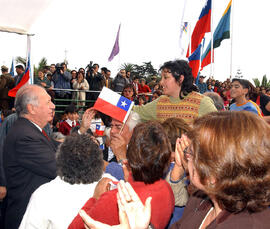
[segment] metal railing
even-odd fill
[[[65,99],[57,98],[57,96],[54,96],[54,100],[53,98],[56,107],[55,111],[57,112],[55,113],[63,113],[66,107],[70,105],[68,104],[74,103],[77,109],[82,109],[84,110],[89,107],[89,104],[94,104],[95,100],[86,100],[88,99],[82,100],[78,99],[78,97],[72,98],[73,97],[73,93],[81,92],[90,93],[100,93],[100,91],[88,90],[69,89],[66,89],[54,88],[50,90],[52,90],[55,92],[59,91],[70,92],[71,92],[70,99]],[[85,105],[80,105],[83,104]]]

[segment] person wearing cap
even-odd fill
[[[1,66],[1,70],[2,74],[0,77],[0,109],[2,110],[6,109],[10,109],[12,108],[11,103],[11,99],[8,95],[8,91],[14,87],[14,80],[10,74],[8,73],[8,69],[5,65]]]
[[[24,74],[24,66],[22,64],[18,64],[15,68],[17,75],[14,77],[15,81],[15,86],[17,86],[21,80]]]
[[[204,81],[203,83],[205,76],[201,75],[200,75],[198,84],[197,85],[199,89],[199,91],[202,95],[203,94],[207,91],[207,85]]]

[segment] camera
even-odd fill
[[[55,67],[56,67],[56,72],[60,74],[61,74],[61,69],[63,72],[64,69],[61,65],[60,63],[57,63]]]
[[[93,61],[89,61],[91,62],[86,66],[86,70],[88,73],[88,71],[92,73],[93,69]]]

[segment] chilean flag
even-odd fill
[[[201,45],[202,47],[201,43],[196,50],[192,53],[188,59],[189,61],[189,66],[190,66],[192,70],[192,74],[194,78],[196,78],[198,74],[200,65],[200,60],[201,54],[200,56],[201,50]]]
[[[95,103],[93,108],[121,122],[125,123],[134,104],[134,102],[122,96],[106,87],[103,87],[102,91],[101,91],[99,96]]]
[[[105,126],[103,125],[96,124],[96,129],[95,133],[99,136],[103,136],[105,130]]]
[[[16,94],[19,89],[25,84],[29,81],[30,77],[30,60],[28,60],[28,63],[25,71],[23,76],[18,84],[19,85],[17,85],[8,92],[8,96],[12,97],[16,97]]]
[[[207,2],[205,6],[202,10],[198,20],[192,34],[191,41],[191,53],[193,53],[197,48],[201,42],[205,34],[206,33],[211,31],[211,0],[207,0]],[[189,49],[188,47],[187,56],[188,57],[189,55]]]

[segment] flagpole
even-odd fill
[[[191,23],[189,23],[189,54],[188,54],[190,57],[191,53],[191,39],[192,41],[191,36],[192,36],[191,31]]]
[[[210,28],[211,32],[211,58],[210,73],[210,77],[214,76],[213,75],[213,66],[214,68],[213,63],[213,28],[212,30],[213,26],[213,1],[215,0],[212,0],[211,3],[211,30]]]
[[[34,84],[33,77],[33,73],[31,69],[32,69],[31,67],[31,63],[30,59],[31,61],[30,55],[31,57],[31,36],[33,35],[27,34],[27,47],[26,62],[26,68],[29,63],[29,69],[30,73],[29,84]]]
[[[204,47],[205,41],[205,37],[204,39],[203,37],[202,44],[200,52],[200,58],[199,71],[200,72],[202,62],[201,59]]]
[[[184,17],[184,15],[186,6],[187,0],[185,0],[182,14],[181,23],[180,37],[179,42],[179,46],[181,54],[181,59],[183,55],[182,46],[182,41],[183,31],[184,23],[183,25],[184,21],[183,23]]]
[[[230,81],[232,77],[232,73],[233,57],[233,27],[234,11],[234,1],[232,1],[231,6],[231,27],[230,32],[231,30],[230,34],[231,33],[230,35],[231,39],[231,53],[230,68]]]

